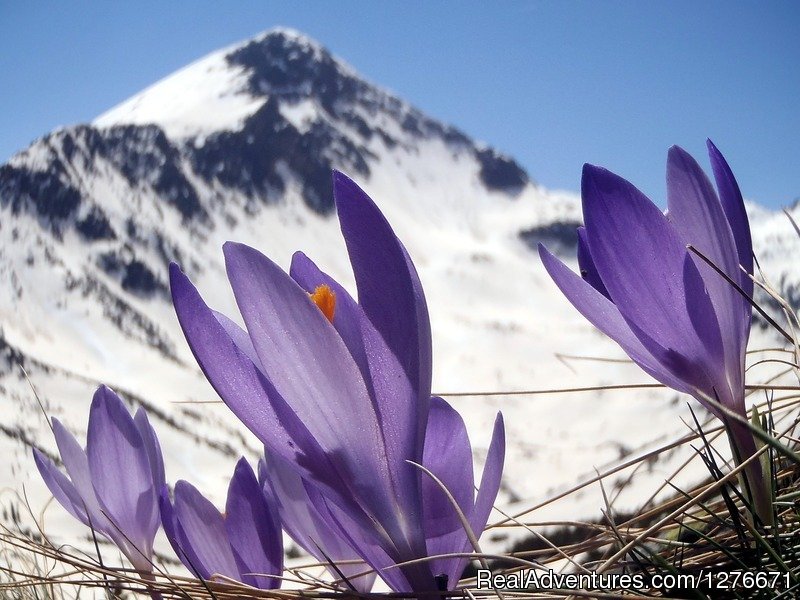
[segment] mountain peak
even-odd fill
[[[311,53],[319,57],[323,54],[329,54],[326,48],[316,40],[305,34],[295,29],[289,27],[279,26],[267,30],[249,40],[238,44],[239,47],[255,43],[260,44],[281,43],[288,52],[292,50],[307,53]]]
[[[345,86],[340,80],[350,81],[349,88],[361,88],[366,86],[365,82],[352,70],[320,44],[308,37],[293,30],[275,29],[239,45],[225,54],[225,59],[232,68],[241,69],[247,78],[249,93],[256,97],[273,95],[288,96],[290,100],[308,96],[319,97],[342,91]]]
[[[158,125],[173,139],[203,138],[218,131],[239,131],[246,119],[258,111],[271,96],[285,98],[292,102],[311,96],[329,96],[344,87],[353,88],[358,86],[336,84],[337,80],[361,81],[353,69],[335,57],[317,41],[293,29],[279,27],[264,32],[255,37],[211,53],[159,81],[98,117],[93,124],[99,127],[122,125]]]
[[[306,203],[320,213],[332,211],[330,169],[342,169],[365,180],[372,175],[372,167],[383,160],[395,161],[419,152],[420,144],[432,144],[451,156],[459,155],[476,165],[479,179],[487,190],[500,191],[514,197],[529,184],[529,176],[515,161],[491,149],[480,147],[455,127],[437,121],[386,90],[371,83],[313,39],[292,29],[278,28],[213,53],[171,75],[99,117],[93,125],[107,129],[120,126],[154,126],[161,129],[202,178],[211,184],[234,185],[249,197],[265,198],[269,203],[282,196],[287,187],[287,169],[297,179]]]

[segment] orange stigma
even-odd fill
[[[333,322],[336,304],[336,296],[333,290],[326,284],[323,284],[316,287],[313,293],[310,294],[310,298],[316,305],[328,320],[329,322]]]

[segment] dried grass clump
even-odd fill
[[[780,573],[778,589],[745,590],[685,589],[555,589],[497,590],[477,589],[475,577],[462,580],[463,589],[451,596],[518,598],[633,598],[658,597],[681,598],[792,598],[800,588],[800,460],[795,453],[800,443],[800,387],[768,384],[752,387],[764,393],[792,392],[757,406],[773,442],[764,444],[758,459],[768,461],[774,493],[775,527],[765,527],[754,521],[737,476],[742,466],[735,468],[723,459],[714,446],[725,433],[721,425],[695,422],[691,433],[651,451],[619,463],[563,493],[493,525],[489,529],[515,529],[529,533],[528,550],[514,551],[502,556],[483,555],[495,574],[512,574],[524,569],[551,570],[563,573],[642,574],[649,578],[656,574],[705,576],[736,571]],[[192,578],[168,575],[168,566],[157,564],[153,580],[142,580],[135,571],[103,563],[99,550],[93,556],[71,547],[54,545],[40,529],[22,530],[0,529],[0,597],[21,600],[52,600],[108,594],[119,597],[141,594],[165,598],[340,598],[354,596],[317,579],[319,564],[302,565],[284,573],[287,584],[301,589],[259,590],[231,581],[202,582]],[[695,451],[634,514],[620,515],[613,509],[613,497],[604,490],[604,481],[624,473],[631,482],[653,457],[682,446],[691,446]],[[604,515],[594,522],[539,523],[527,519],[540,507],[555,502],[570,502],[572,496],[590,486],[601,486],[606,500]],[[708,470],[708,478],[689,489],[681,490],[671,483],[695,461],[702,461]],[[657,502],[653,500],[671,490],[667,500]]]

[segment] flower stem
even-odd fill
[[[146,571],[138,571],[139,575],[144,582],[148,582],[153,583],[156,581],[154,576],[152,572]],[[147,585],[148,592],[152,600],[162,600],[162,594],[158,591],[154,589],[149,585]]]
[[[763,471],[761,461],[757,459],[748,461],[742,472],[742,486],[745,496],[749,502],[754,516],[766,527],[773,526],[773,514],[771,496],[771,486]],[[757,448],[753,434],[746,425],[732,419],[724,419],[724,420],[735,462],[739,466],[756,454]]]

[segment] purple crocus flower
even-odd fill
[[[575,274],[540,244],[539,251],[543,265],[566,297],[592,324],[615,340],[635,363],[655,379],[678,391],[690,394],[726,423],[739,461],[749,458],[755,451],[754,438],[746,426],[726,416],[713,404],[717,402],[745,418],[744,385],[745,352],[751,324],[751,307],[741,294],[710,266],[686,248],[691,244],[748,294],[752,296],[752,241],[742,196],[731,169],[717,148],[708,140],[708,148],[719,195],[695,160],[677,145],[669,149],[667,165],[667,212],[663,212],[629,182],[602,168],[585,164],[582,181],[582,202],[585,226],[578,231],[578,260],[582,278]],[[763,493],[760,466],[755,460],[746,473],[762,520],[770,512]]]
[[[174,264],[171,268],[171,287],[176,313],[191,348],[206,376],[227,405],[266,446],[270,455],[283,460],[322,496],[355,550],[397,591],[436,592],[437,584],[430,563],[423,561],[390,569],[386,567],[428,556],[427,540],[452,533],[450,520],[426,520],[423,511],[423,487],[420,470],[409,462],[421,464],[431,401],[431,339],[428,312],[420,281],[406,251],[372,200],[346,176],[334,173],[334,195],[341,226],[356,279],[358,302],[300,252],[294,255],[289,275],[253,248],[229,242],[224,247],[228,276],[247,329],[243,330],[226,317],[209,309],[187,277]],[[483,478],[494,481],[500,474]],[[493,461],[492,470],[502,466]]]
[[[261,589],[273,589],[280,586],[283,567],[283,548],[281,526],[274,499],[258,482],[252,468],[244,457],[238,461],[229,485],[225,513],[222,514],[187,481],[179,480],[174,488],[174,505],[170,502],[166,487],[161,491],[161,512],[165,532],[176,553],[185,566],[201,579],[210,580],[216,575],[230,578]]]
[[[51,460],[34,448],[33,453],[39,472],[53,495],[65,509],[77,519],[114,542],[135,568],[143,574],[152,572],[153,541],[160,524],[157,490],[164,485],[165,476],[160,446],[144,410],[140,408],[132,418],[118,396],[106,386],[100,386],[94,395],[90,409],[86,451],[57,419],[53,418],[52,423],[57,445],[67,474],[62,473]]]

